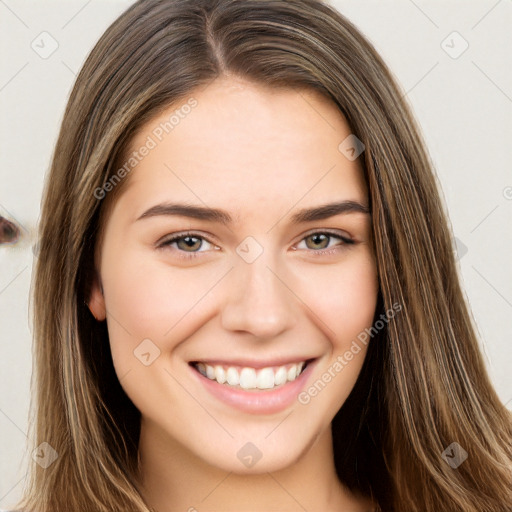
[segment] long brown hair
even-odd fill
[[[357,384],[332,423],[335,461],[339,479],[355,492],[371,497],[383,512],[509,512],[512,502],[512,431],[510,414],[499,400],[486,373],[471,318],[460,287],[450,233],[428,154],[403,94],[374,48],[349,21],[333,8],[316,0],[139,0],[111,25],[88,56],[70,96],[45,187],[41,213],[39,251],[33,282],[35,408],[31,439],[35,447],[46,441],[59,455],[46,470],[34,463],[20,508],[36,512],[148,511],[139,484],[137,444],[141,416],[122,389],[113,367],[105,322],[95,322],[86,305],[94,269],[94,254],[109,207],[131,177],[127,176],[101,199],[98,194],[118,171],[129,143],[139,128],[163,109],[186,102],[196,89],[223,75],[237,76],[270,88],[315,89],[336,104],[366,149],[361,157],[369,190],[380,292],[376,316],[400,303],[402,309],[371,343]],[[456,469],[441,454],[457,442],[469,455]]]

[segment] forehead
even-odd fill
[[[246,212],[261,215],[261,206],[286,203],[290,206],[301,199],[327,202],[334,198],[361,200],[366,196],[366,188],[360,162],[349,160],[338,146],[351,134],[350,127],[335,104],[314,90],[272,89],[236,79],[224,78],[213,82],[166,109],[143,127],[131,141],[127,157],[135,152],[139,152],[139,159],[130,174],[128,192],[130,204],[138,210],[150,201],[163,201],[177,198],[219,206],[225,209],[231,205],[233,212],[242,212],[247,205],[259,205],[258,211]],[[151,149],[144,151],[145,156],[140,158],[141,151],[145,146]]]

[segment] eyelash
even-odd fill
[[[300,241],[300,242],[314,235],[320,235],[318,234],[326,235],[330,238],[337,238],[344,243],[339,244],[330,249],[310,250],[312,252],[316,255],[321,256],[329,255],[342,250],[345,245],[354,245],[354,240],[328,230],[316,231],[306,234]],[[185,238],[190,237],[205,241],[213,245],[216,245],[200,234],[193,232],[184,232],[173,235],[156,246],[159,249],[164,249],[173,243]],[[201,251],[186,252],[178,249],[179,257],[187,260],[197,258]]]

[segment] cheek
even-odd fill
[[[370,252],[362,257],[346,259],[335,271],[327,266],[323,268],[319,266],[315,271],[314,282],[309,278],[308,283],[315,282],[316,286],[303,287],[303,293],[307,294],[309,289],[309,306],[321,321],[316,321],[316,326],[323,326],[325,355],[319,363],[307,386],[298,395],[299,408],[306,415],[305,422],[310,422],[315,429],[320,425],[328,425],[344,403],[355,385],[365,359],[368,345],[365,330],[371,328],[374,319],[378,293],[378,279],[374,260]]]
[[[363,262],[356,265],[350,273],[346,273],[341,279],[340,288],[341,288],[340,295],[337,302],[338,306],[331,309],[331,312],[337,320],[337,332],[339,332],[342,340],[346,342],[348,336],[352,339],[372,324],[374,318],[378,292],[378,284],[374,265]]]
[[[106,252],[102,272],[112,353],[115,363],[133,358],[133,351],[144,339],[151,339],[162,351],[171,349],[187,334],[182,331],[197,315],[201,309],[201,301],[222,275],[222,269],[200,268],[179,269],[173,268],[139,251],[126,251],[120,256],[118,251],[115,260]]]
[[[349,257],[337,266],[323,265],[302,273],[301,281],[301,293],[310,309],[323,321],[317,325],[324,325],[324,332],[327,338],[331,340],[334,351],[344,350],[357,335],[372,324],[374,317],[378,293],[378,282],[376,268],[374,260],[369,252],[360,253],[355,257]]]

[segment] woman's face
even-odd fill
[[[239,80],[223,78],[192,94],[188,109],[185,99],[145,125],[131,143],[129,155],[137,161],[107,221],[96,267],[104,292],[95,281],[89,307],[99,320],[106,317],[115,370],[125,392],[142,414],[142,427],[165,445],[175,447],[229,472],[262,472],[284,468],[300,458],[320,437],[330,435],[330,422],[349,394],[363,365],[367,347],[355,340],[373,321],[378,289],[366,185],[357,155],[350,148],[350,128],[335,106],[314,91],[270,90]],[[329,204],[342,205],[318,209]]]

